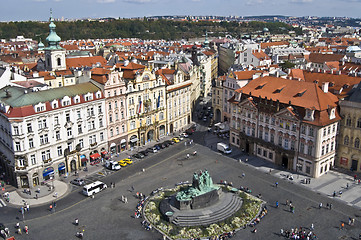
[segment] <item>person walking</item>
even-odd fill
[[[315,224],[311,223],[310,231],[311,229],[313,232],[314,228],[314,225]]]
[[[280,207],[279,206],[279,202],[277,200],[276,202],[276,208]]]
[[[321,209],[323,205],[322,202],[319,204],[319,209]]]
[[[277,189],[278,185],[278,182],[275,182],[275,186]]]
[[[29,226],[25,225],[24,230],[27,235],[28,233],[28,227]]]

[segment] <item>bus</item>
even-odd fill
[[[91,196],[107,188],[107,185],[104,183],[100,181],[96,181],[92,183],[84,186],[82,191],[84,195],[89,196]]]

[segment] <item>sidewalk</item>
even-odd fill
[[[35,189],[30,190],[30,192],[25,192],[24,189],[18,189],[10,185],[6,185],[4,191],[1,189],[0,193],[1,195],[6,192],[9,192],[9,203],[4,198],[0,198],[0,207],[7,206],[7,205],[11,206],[16,207],[24,206],[25,202],[31,206],[36,206],[40,205],[49,204],[67,195],[71,191],[72,187],[71,181],[76,178],[85,178],[103,170],[103,164],[102,162],[96,165],[87,164],[87,171],[84,171],[84,168],[78,171],[77,176],[73,173],[69,173],[69,175],[53,181],[49,182],[45,185],[40,185]],[[142,146],[138,146],[131,150],[127,150],[122,152],[118,154],[113,154],[111,157],[112,160],[118,161],[122,159],[127,158],[132,155],[140,151],[142,151],[159,143],[163,142],[179,135],[183,131],[179,131],[179,132],[161,137],[159,141],[151,141]],[[134,162],[139,161],[138,159],[133,159]],[[192,126],[195,123],[191,123],[188,127]]]
[[[245,164],[253,167],[263,173],[269,174],[271,169],[271,175],[275,176],[286,181],[290,181],[296,184],[298,184],[334,199],[345,202],[347,204],[354,207],[361,208],[361,184],[359,185],[357,181],[354,181],[353,173],[344,170],[338,171],[337,169],[331,170],[326,174],[316,179],[312,178],[310,184],[305,184],[305,179],[309,179],[309,177],[299,173],[287,171],[283,168],[261,158],[251,155],[247,155],[243,153],[239,149],[232,147],[233,152],[228,157],[238,160],[241,164]],[[229,144],[229,140],[217,137],[217,135],[207,132],[204,138],[204,145],[216,152],[216,146],[217,142],[224,142]],[[288,179],[292,174],[293,180]],[[332,196],[335,190],[336,196]]]

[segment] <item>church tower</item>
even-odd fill
[[[55,30],[56,26],[54,23],[54,20],[52,16],[52,12],[51,10],[50,22],[49,26],[50,32],[46,40],[48,43],[48,47],[45,48],[45,67],[47,71],[65,70],[66,68],[66,64],[65,55],[66,51],[64,48],[60,47],[59,43],[61,39],[57,34]]]

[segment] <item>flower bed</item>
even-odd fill
[[[260,211],[264,202],[257,198],[242,191],[238,191],[239,196],[242,198],[243,202],[242,206],[234,215],[223,221],[206,226],[184,227],[180,227],[168,222],[159,211],[160,202],[165,198],[174,194],[185,186],[178,186],[172,189],[165,189],[151,197],[150,198],[144,210],[144,217],[159,231],[172,239],[185,239],[203,237],[217,236],[239,230],[241,228],[249,224],[252,220],[256,218]],[[223,191],[233,191],[234,189],[224,186]]]

